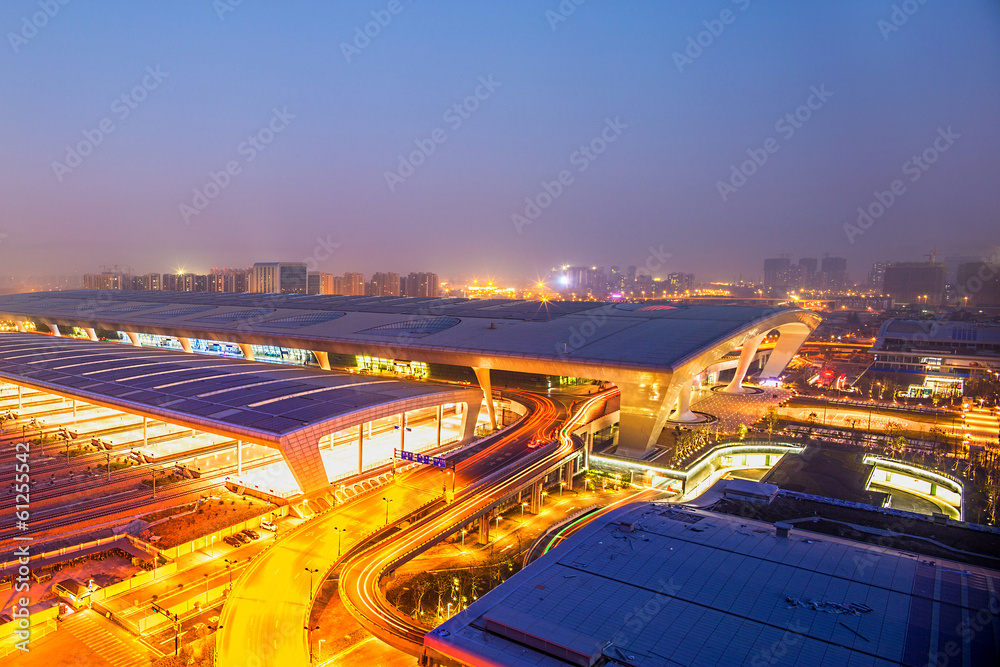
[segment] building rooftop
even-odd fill
[[[292,432],[366,408],[416,398],[440,395],[443,403],[451,396],[464,401],[469,388],[275,364],[188,354],[177,351],[31,334],[0,333],[0,379],[132,412],[242,437],[251,434],[261,441],[275,441]]]
[[[78,290],[0,296],[0,317],[33,319],[50,324],[179,336],[256,342],[308,349],[312,346],[356,353],[360,347],[400,358],[426,358],[429,350],[449,354],[461,365],[479,365],[482,356],[528,359],[669,371],[722,340],[753,326],[770,327],[790,320],[817,324],[820,318],[809,311],[792,308],[621,303],[519,301],[500,299],[431,298],[155,292],[105,290]]]
[[[602,517],[428,634],[424,644],[431,650],[464,664],[551,667],[570,665],[688,666],[739,665],[879,666],[943,664],[1000,665],[1000,624],[997,619],[1000,571],[925,557],[793,528],[788,537],[778,537],[772,524],[658,502],[634,503]]]

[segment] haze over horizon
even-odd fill
[[[435,271],[444,277],[531,279],[560,264],[643,265],[653,249],[672,254],[663,270],[693,272],[699,280],[759,277],[764,257],[847,256],[852,277],[861,279],[875,260],[919,260],[929,252],[978,256],[997,243],[1000,203],[996,177],[1000,148],[1000,4],[987,0],[918,3],[909,15],[893,0],[771,6],[751,0],[671,3],[423,3],[383,0],[348,5],[184,2],[146,8],[118,0],[87,4],[12,0],[0,6],[2,114],[0,258],[5,274],[80,274],[118,263],[144,273],[320,258],[319,271]],[[858,233],[844,228],[880,199],[884,212]],[[912,159],[932,154],[933,165]]]

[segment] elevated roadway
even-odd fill
[[[216,640],[218,664],[225,667],[289,666],[309,664],[309,632],[306,628],[313,599],[322,581],[348,553],[380,532],[407,535],[413,528],[401,528],[408,516],[444,504],[441,496],[446,474],[437,468],[425,467],[401,473],[394,482],[302,525],[278,539],[274,545],[255,559],[234,585],[222,612]],[[545,397],[516,392],[516,400],[528,405],[528,414],[510,429],[486,441],[485,445],[455,455],[455,486],[459,489],[525,454],[533,454],[527,444],[538,437],[550,437],[566,411],[560,405]]]

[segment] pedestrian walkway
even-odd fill
[[[145,652],[131,646],[104,627],[105,622],[94,610],[84,609],[70,615],[61,625],[60,629],[68,631],[83,642],[106,661],[115,667],[148,667],[150,659]]]

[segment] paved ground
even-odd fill
[[[93,611],[85,609],[72,614],[63,621],[58,630],[32,644],[32,650],[26,654],[21,654],[0,658],[0,667],[148,667],[153,654],[144,649],[134,638]]]

